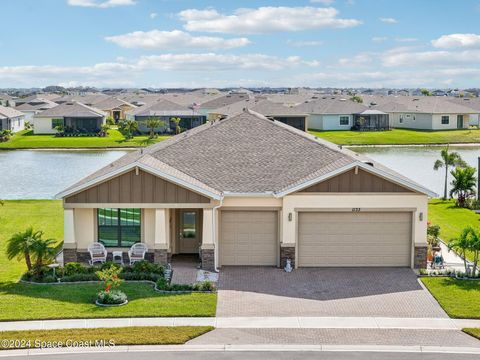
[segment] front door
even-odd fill
[[[463,129],[464,125],[463,124],[463,115],[457,115],[457,129]]]
[[[200,246],[199,221],[199,214],[198,210],[179,210],[179,253],[188,254],[198,254]]]

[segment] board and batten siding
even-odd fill
[[[357,174],[354,169],[348,171],[329,179],[311,186],[301,191],[304,193],[321,192],[356,193],[354,192],[377,193],[393,193],[412,192],[412,191],[397,184],[370,173],[359,168]]]
[[[123,174],[75,194],[64,199],[66,203],[133,203],[137,204],[142,203],[209,203],[210,199],[187,189],[139,169],[138,174],[133,170]]]

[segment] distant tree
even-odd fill
[[[170,120],[175,124],[176,134],[180,134],[182,132],[182,128],[180,126],[181,118],[177,117],[172,117]]]
[[[462,159],[460,155],[456,152],[449,152],[449,145],[441,151],[441,159],[437,160],[434,164],[434,170],[438,170],[443,167],[445,167],[444,191],[443,199],[447,199],[448,176],[449,172],[449,167],[465,167],[466,163]]]
[[[24,126],[25,130],[31,130],[33,127],[30,121],[25,121]]]
[[[144,122],[145,126],[149,129],[150,135],[149,133],[149,138],[152,139],[156,137],[155,130],[157,128],[159,128],[165,126],[165,122],[162,120],[152,117],[150,118],[149,118]]]
[[[6,100],[5,105],[5,107],[10,107],[10,105],[9,100]]]
[[[108,116],[106,119],[106,124],[110,126],[116,125],[115,124],[115,120],[112,116]]]
[[[425,89],[421,89],[421,94],[424,96],[432,96],[432,94],[429,90],[424,88]]]
[[[467,165],[466,167],[458,167],[452,170],[451,174],[454,178],[451,183],[452,187],[450,191],[450,195],[452,198],[455,194],[457,196],[457,200],[458,206],[462,207],[466,207],[467,199],[470,197],[475,195],[476,181],[476,177],[475,175],[476,169]]]
[[[351,97],[350,100],[358,103],[363,103],[363,98],[357,95],[355,95]]]
[[[119,130],[125,138],[125,139],[129,140],[129,139],[133,138],[133,136],[138,130],[138,122],[134,120],[124,120],[120,122],[119,123]]]

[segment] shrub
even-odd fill
[[[122,272],[119,277],[125,280],[146,280],[156,282],[159,278],[163,278],[163,276],[158,274],[147,272]]]
[[[97,281],[99,280],[98,276],[94,273],[82,273],[84,274],[78,273],[80,274],[75,274],[67,276],[65,276],[60,280],[63,282],[70,282],[89,281]]]
[[[98,294],[97,301],[101,304],[112,305],[125,303],[127,301],[127,297],[126,294],[119,290],[112,290],[108,291],[104,290],[105,291],[100,291]]]
[[[123,268],[123,272],[145,273],[152,273],[164,276],[164,268],[160,265],[148,262],[149,261],[143,260],[135,263],[131,266],[128,266]]]
[[[118,264],[111,261],[108,261],[102,264],[101,263],[100,270],[104,271],[103,270],[109,269],[113,267],[117,269],[120,269],[121,267],[122,266]]]
[[[76,262],[72,262],[65,264],[65,265],[63,269],[63,275],[66,276],[70,276],[80,274],[86,274],[90,272],[88,268],[80,263]]]
[[[159,278],[156,283],[158,290],[169,291],[214,291],[215,288],[213,283],[209,281],[205,281],[200,283],[192,284],[194,285],[188,284],[169,284],[167,280],[163,278]]]

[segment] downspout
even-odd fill
[[[214,268],[215,272],[219,272],[217,265],[217,256],[219,256],[218,252],[217,254],[218,248],[218,241],[216,223],[215,218],[216,220],[216,213],[219,208],[222,207],[223,203],[223,193],[222,196],[220,200],[220,204],[212,208],[212,229],[214,244]]]

